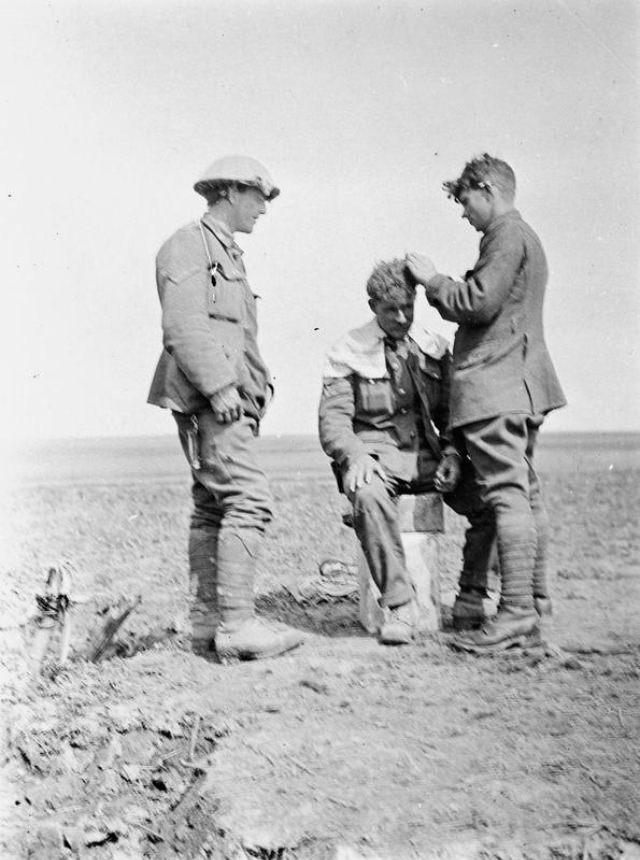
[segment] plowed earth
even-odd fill
[[[410,647],[383,648],[360,628],[354,596],[330,597],[313,589],[323,559],[354,560],[354,535],[341,524],[342,504],[322,458],[302,472],[282,439],[279,457],[267,464],[277,501],[276,519],[267,538],[258,585],[258,611],[306,630],[306,644],[285,657],[226,668],[189,652],[185,644],[187,585],[185,547],[190,500],[185,471],[129,480],[126,474],[23,482],[11,491],[3,558],[4,603],[0,629],[5,743],[1,766],[0,855],[4,858],[330,858],[538,859],[640,858],[640,764],[638,695],[640,688],[640,523],[640,468],[637,455],[576,459],[549,449],[541,467],[552,525],[551,552],[559,656],[533,654],[485,658],[461,655],[449,649],[447,629]],[[74,606],[71,659],[61,670],[50,652],[41,676],[33,678],[27,657],[33,637],[34,594],[41,591],[47,567],[64,556],[75,565],[74,593],[87,599]],[[460,558],[463,522],[448,512],[447,532],[440,540],[444,602],[451,604]],[[116,601],[140,594],[142,598],[100,663],[86,658]]]

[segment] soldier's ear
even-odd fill
[[[230,183],[227,188],[227,192],[226,197],[230,204],[235,204],[240,196],[240,191],[237,185]]]
[[[370,308],[374,314],[376,313],[376,309],[377,303],[374,299],[370,298],[368,302],[368,304]]]
[[[478,188],[487,200],[495,199],[496,195],[496,191],[495,187],[490,182],[486,181],[482,181],[478,183]]]

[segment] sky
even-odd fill
[[[414,251],[430,254],[438,270],[459,278],[476,260],[479,238],[442,190],[442,181],[458,176],[468,158],[487,151],[510,162],[518,178],[517,207],[541,237],[551,267],[545,310],[547,342],[570,405],[548,417],[547,428],[556,431],[640,431],[640,241],[639,5],[631,0],[294,0],[5,0],[2,7],[1,102],[3,156],[0,165],[4,273],[2,294],[3,344],[0,373],[5,409],[0,435],[5,438],[173,434],[171,414],[146,404],[147,391],[161,347],[160,312],[154,276],[154,255],[167,236],[205,210],[191,186],[211,161],[225,154],[248,154],[265,163],[282,191],[250,236],[239,234],[252,287],[259,296],[260,344],[275,379],[276,395],[262,428],[264,434],[315,433],[324,352],[347,330],[369,320],[365,283],[374,263]],[[425,326],[452,338],[455,330],[419,297],[417,317]]]

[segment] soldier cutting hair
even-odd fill
[[[515,208],[515,175],[510,165],[487,154],[468,162],[459,178],[444,185],[445,191],[463,207],[463,217],[482,235],[479,259],[461,282],[438,273],[430,258],[411,253],[408,258],[412,274],[425,286],[427,299],[446,320],[458,323],[454,346],[450,420],[457,443],[468,455],[478,475],[485,500],[495,510],[502,595],[497,616],[480,630],[461,635],[452,644],[475,653],[491,652],[538,641],[541,621],[546,638],[551,611],[546,572],[547,518],[533,461],[538,434],[546,414],[566,403],[544,340],[542,311],[548,275],[546,258],[539,238]]]

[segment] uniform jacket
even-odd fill
[[[386,364],[383,332],[375,319],[351,331],[333,346],[328,353],[323,374],[323,388],[319,410],[319,436],[323,449],[341,468],[348,467],[358,456],[369,452],[381,443],[390,443],[402,448],[402,442],[396,434],[379,428],[386,418],[395,414],[393,385]],[[420,417],[426,440],[436,459],[440,458],[441,450],[438,432],[446,429],[448,422],[449,379],[451,356],[445,339],[429,333],[414,323],[408,335],[415,346],[412,350],[417,359],[411,375],[420,407]]]
[[[459,324],[454,343],[450,426],[455,427],[507,413],[545,413],[566,403],[544,340],[542,312],[548,273],[544,251],[536,234],[515,209],[494,219],[481,239],[479,260],[461,283],[439,274],[430,279],[426,288],[427,297],[445,319]]]
[[[180,229],[162,245],[156,260],[156,281],[162,309],[163,351],[157,366],[148,397],[150,403],[187,414],[206,408],[214,394],[230,384],[237,385],[245,412],[256,419],[262,417],[271,384],[270,375],[257,346],[256,299],[249,286],[240,250],[231,237],[207,212],[200,222],[194,222]]]

